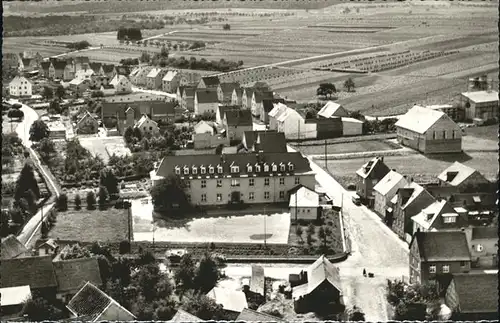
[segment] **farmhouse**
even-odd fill
[[[273,153],[283,152],[281,153],[287,152],[287,147],[285,135],[281,133],[273,131],[265,131],[263,132],[254,132],[255,135],[255,139],[251,148],[252,152],[275,152]],[[253,132],[244,132],[246,133],[244,134],[251,133]]]
[[[70,301],[67,307],[74,318],[84,317],[89,318],[84,321],[94,322],[103,321],[132,321],[136,319],[134,315],[105,293],[88,281]]]
[[[342,135],[345,136],[355,136],[362,135],[363,133],[363,122],[357,119],[353,118],[346,117],[342,117],[341,119],[342,123]]]
[[[147,77],[150,72],[153,68],[154,67],[148,66],[140,66],[142,67],[138,67],[132,71],[129,77],[132,84],[136,85],[137,86],[145,86],[147,83]]]
[[[313,138],[317,138],[317,129],[315,123],[307,123],[303,116],[295,110],[287,107],[285,111],[277,117],[277,131],[284,133],[287,140],[292,139],[300,140]]]
[[[216,90],[220,83],[220,81],[218,77],[216,76],[205,76],[207,77],[202,77],[197,86],[197,88],[202,89],[211,89]]]
[[[209,121],[204,121],[202,120],[194,126],[194,131],[192,137],[194,149],[201,149],[212,148],[216,147],[220,144],[225,145],[225,146],[229,145],[229,140],[227,137],[217,134],[216,127],[214,123]]]
[[[117,74],[111,81],[110,84],[114,86],[116,95],[117,94],[127,94],[132,93],[132,85],[128,78],[126,76]]]
[[[295,223],[299,220],[312,221],[317,221],[321,213],[320,208],[319,194],[312,190],[306,187],[301,185],[299,189],[291,189],[295,193],[291,193],[289,203],[289,207],[292,221]]]
[[[438,176],[440,186],[445,187],[450,187],[454,188],[458,192],[481,192],[485,191],[484,186],[488,189],[491,184],[481,173],[474,169],[459,162],[454,162]]]
[[[141,118],[135,123],[134,128],[136,128],[140,130],[143,134],[149,134],[153,136],[159,135],[160,131],[157,122],[156,122],[152,120],[145,114],[143,114]]]
[[[278,123],[277,119],[287,110],[287,106],[286,105],[281,103],[276,103],[278,104],[273,104],[273,109],[270,111],[268,115],[269,119],[269,129],[272,130],[276,130],[277,132],[278,127]]]
[[[85,79],[80,79],[76,78],[69,82],[69,89],[81,95],[90,88],[90,81]]]
[[[74,67],[74,72],[75,72],[86,67],[87,69],[90,65],[90,61],[88,57],[82,56],[77,57],[69,58],[72,60],[72,64]],[[100,71],[96,71],[94,70],[95,73],[97,73]]]
[[[87,111],[85,111],[85,113],[77,123],[76,122],[75,129],[76,133],[81,134],[96,134],[98,131],[99,124],[96,118],[91,114]]]
[[[240,87],[234,88],[231,96],[231,105],[237,105],[241,106],[242,104],[243,89]]]
[[[152,90],[160,89],[162,86],[162,80],[167,71],[167,70],[162,69],[158,68],[153,68],[148,74],[146,78],[146,87],[149,89],[154,89]]]
[[[458,214],[451,205],[445,199],[436,201],[429,205],[416,215],[411,218],[413,222],[413,227],[412,234],[418,231],[424,232],[457,229],[468,225],[468,220],[466,214]]]
[[[31,299],[32,297],[30,286],[26,285],[22,286],[10,287],[3,288],[5,287],[0,288],[0,302],[2,317],[2,319],[6,321],[10,321],[9,316],[19,316],[23,309],[25,304],[26,300]]]
[[[390,201],[395,195],[398,189],[403,187],[408,184],[405,177],[393,170],[392,170],[384,176],[373,188],[374,194],[374,211],[384,218],[386,217],[386,212],[391,205]]]
[[[457,107],[459,106],[447,104],[442,104],[444,105],[430,105],[426,106],[426,108],[443,112],[444,113],[449,116],[452,120],[456,122],[463,119],[464,118],[462,110]]]
[[[32,256],[28,249],[12,234],[2,239],[1,244],[1,249],[0,259],[4,260],[5,259],[9,259],[27,257]]]
[[[362,201],[365,201],[369,204],[374,203],[374,194],[373,189],[390,171],[389,167],[384,163],[384,157],[375,157],[369,161],[356,171],[357,178],[356,189],[356,193],[358,194]]]
[[[117,72],[117,71],[114,65],[112,64],[103,64],[102,68],[105,76],[106,76],[110,79],[112,79],[116,76]]]
[[[151,116],[151,119],[155,121],[164,120],[171,120],[176,118],[176,112],[173,102],[155,101],[151,101],[147,102],[135,102],[127,104],[123,104],[103,103],[102,111],[103,115],[105,113],[107,117],[103,116],[102,120],[109,119],[115,119],[117,122],[117,130],[121,133],[123,133],[127,127],[134,127],[137,121],[145,115]]]
[[[318,113],[318,117],[324,118],[343,117],[349,117],[349,115],[347,111],[344,107],[339,104],[332,101],[328,101]]]
[[[448,116],[443,112],[426,108],[419,106],[413,106],[405,115],[401,117],[395,125],[397,129],[397,134],[398,140],[401,144],[417,150],[425,154],[430,153],[456,153],[462,151],[462,135],[460,127]]]
[[[249,110],[228,110],[224,112],[223,124],[225,128],[226,134],[230,141],[241,141],[243,137],[244,131],[251,131],[253,127],[252,117]]]
[[[499,99],[498,92],[494,91],[476,91],[474,92],[466,92],[462,93],[462,99],[464,103],[465,107],[465,119],[479,119],[483,121],[494,119],[498,119]]]
[[[253,92],[252,96],[251,107],[252,115],[256,117],[260,117],[260,114],[263,109],[263,100],[272,100],[273,98],[273,92],[271,91],[266,90],[262,89],[257,89]]]
[[[187,111],[194,112],[195,110],[195,97],[196,89],[193,87],[184,87],[183,92],[181,104],[181,107],[185,110],[189,110]]]
[[[274,108],[275,104],[280,103],[284,104],[286,100],[279,98],[275,98],[277,99],[263,99],[262,102],[262,108],[260,112],[260,121],[266,124],[269,124],[269,114]]]
[[[97,259],[98,258],[84,258],[65,260],[54,260],[53,265],[58,287],[57,293],[56,297],[65,303],[69,302],[70,300],[86,282],[90,282],[95,285],[99,286],[103,284],[100,273],[99,265]]]
[[[178,87],[180,83],[181,76],[179,72],[171,70],[165,74],[165,75],[162,80],[162,89],[164,92],[173,93]]]
[[[340,280],[339,270],[327,259],[323,255],[305,270],[301,272],[297,284],[292,291],[292,298],[294,302],[294,308],[296,313],[304,313],[319,310],[326,304],[332,304],[332,310],[336,312],[340,312],[344,310],[343,298]]]
[[[411,218],[419,213],[423,209],[435,202],[435,200],[430,193],[426,191],[423,187],[414,182],[411,182],[405,187],[398,189],[397,193],[391,201],[393,212],[392,217],[389,213],[388,223],[401,239],[408,240],[407,234],[410,235],[413,230],[413,224]]]
[[[218,109],[216,111],[216,121],[218,124],[222,124],[223,122],[224,116],[226,111],[233,110],[241,110],[241,108],[237,106],[225,106],[219,105]]]
[[[236,89],[240,87],[239,83],[235,82],[231,83],[220,83],[217,88],[217,93],[219,102],[226,105],[231,104],[232,100],[233,93]]]
[[[195,115],[201,115],[206,112],[211,113],[216,113],[218,106],[218,102],[217,91],[213,89],[208,90],[204,89],[199,90],[197,89],[195,93],[194,100],[194,111]]]
[[[456,314],[451,318],[454,320],[467,321],[498,320],[499,315],[498,312],[498,277],[497,273],[470,273],[468,274],[455,274],[445,293],[445,304]]]
[[[20,97],[27,97],[27,96],[31,97],[32,95],[32,86],[31,82],[27,80],[24,76],[16,76],[9,84],[9,93],[11,96]]]
[[[498,269],[498,240],[499,240],[497,228],[496,226],[490,227],[478,226],[480,227],[472,227],[470,226],[463,229],[466,235],[470,253],[473,268],[492,269]]]
[[[465,233],[460,231],[440,231],[436,232],[416,232],[413,237],[410,243],[409,265],[410,269],[410,283],[418,283],[423,284],[431,280],[437,280],[440,290],[446,289],[450,281],[450,274],[466,273],[470,271],[471,267],[471,258],[467,244]]]
[[[238,203],[270,203],[285,202],[289,200],[288,191],[300,184],[310,187],[314,187],[315,183],[314,173],[311,168],[307,159],[298,152],[288,153],[229,154],[217,155],[213,154],[190,156],[165,156],[158,168],[150,173],[153,186],[160,180],[172,174],[180,175],[182,179],[187,179],[189,183],[187,191],[188,197],[193,205],[225,205],[229,202]]]

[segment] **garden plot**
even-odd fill
[[[105,138],[97,137],[91,137],[89,138],[79,138],[80,144],[90,152],[94,156],[98,156],[102,158],[105,164],[108,162],[110,154],[114,153],[119,156],[129,155],[131,154],[130,150],[126,146],[123,137],[109,137]]]
[[[266,242],[269,244],[286,244],[288,241],[288,237],[290,225],[290,213],[278,213],[270,215],[256,215],[228,216],[197,218],[191,218],[176,220],[156,220],[153,223],[153,207],[150,199],[144,199],[142,200],[132,200],[132,208],[134,241],[152,241],[154,232],[154,240],[160,242],[184,242],[245,243],[260,244],[264,243],[264,232],[266,232]],[[264,231],[264,224],[267,229]]]

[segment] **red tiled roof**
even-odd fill
[[[92,320],[98,319],[99,317],[110,304],[111,304],[112,300],[109,296],[96,287],[90,283],[88,283],[80,289],[76,295],[72,298],[67,306],[70,311],[74,314],[78,316],[87,316],[92,317]]]
[[[422,261],[470,261],[471,257],[466,238],[465,232],[459,231],[439,231],[435,232],[416,232],[414,238],[418,246],[419,251]]]

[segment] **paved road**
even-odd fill
[[[132,86],[132,91],[135,92],[139,92],[148,93],[156,95],[166,96],[173,99],[177,99],[177,95],[175,94],[170,93],[156,90],[151,90],[135,87],[137,86]]]

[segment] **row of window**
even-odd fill
[[[442,133],[442,138],[439,139],[449,139],[451,138],[447,138],[447,137],[446,133],[447,134],[446,130],[443,130]],[[452,135],[451,139],[455,139],[457,137],[456,134],[457,131],[455,130],[452,131]],[[437,139],[437,134],[440,132],[436,131],[433,131],[433,139]]]
[[[259,164],[252,165],[248,163],[246,167],[248,173],[254,172],[259,172],[263,169],[264,172],[269,172],[271,168],[272,172],[278,172],[278,165],[273,162],[271,165],[264,163],[263,167]],[[215,167],[210,165],[209,167],[203,166],[199,166],[200,174],[206,174],[208,169],[208,174],[214,174],[215,170]],[[288,165],[281,163],[279,165],[279,170],[285,172],[288,167],[288,171],[294,171],[294,165],[289,162]],[[236,173],[240,172],[240,168],[236,165],[231,165],[231,173]],[[191,166],[191,174],[195,175],[198,174],[198,166]],[[190,172],[190,167],[184,165],[183,170],[183,174],[187,176]],[[175,174],[180,175],[181,173],[181,166],[175,166]],[[217,165],[217,173],[221,174],[223,173],[223,169],[222,165]]]
[[[251,201],[255,200],[255,194],[256,193],[252,192],[247,193],[249,194],[248,199]],[[222,193],[217,193],[216,198],[217,202],[221,202],[222,200]],[[285,191],[280,191],[279,194],[279,199],[285,199]],[[270,199],[270,193],[269,191],[265,191],[264,194],[264,199]],[[207,200],[207,195],[205,194],[201,194],[201,200],[202,202],[206,202]],[[187,194],[187,198],[190,203],[191,201],[191,195]]]
[[[429,268],[429,273],[434,274],[435,274],[437,270],[436,265],[430,265]],[[448,265],[443,265],[442,268],[442,273],[449,273],[450,271],[450,266]],[[462,266],[463,268],[466,264],[466,262],[462,261],[460,263],[461,268]]]
[[[234,187],[240,186],[241,180],[239,179],[231,179],[231,186]],[[248,181],[248,185],[251,186],[255,186],[255,179],[253,178],[249,178]],[[216,183],[217,187],[222,187],[223,183],[222,179],[217,179]],[[207,180],[201,180],[201,188],[206,188],[207,184]],[[270,179],[265,177],[264,182],[264,186],[269,186],[270,184]],[[279,184],[281,185],[285,185],[285,179],[286,178],[283,177],[279,178]],[[299,186],[300,182],[300,177],[295,177],[294,184]],[[191,183],[188,179],[188,181],[186,181],[186,185],[189,189],[191,187]]]

